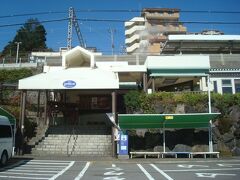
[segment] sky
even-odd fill
[[[198,24],[187,23],[183,24],[187,27],[188,32],[199,32],[206,29],[217,29],[222,31],[226,34],[231,34],[240,35],[240,15],[240,7],[240,0],[1,0],[0,13],[0,51],[2,51],[4,47],[8,42],[13,40],[17,30],[21,27],[21,25],[11,26],[4,26],[7,25],[24,23],[30,18],[36,18],[40,21],[51,20],[58,20],[68,18],[68,11],[69,7],[73,7],[75,9],[82,34],[85,41],[88,47],[95,47],[104,54],[112,54],[112,47],[110,29],[115,30],[113,31],[114,43],[114,54],[121,54],[123,51],[125,38],[124,33],[124,22],[131,19],[136,16],[140,16],[140,10],[143,8],[177,8],[183,11],[209,11],[204,13],[192,13],[182,12],[180,15],[180,21],[187,22],[191,21],[195,22],[203,21],[207,22],[211,21],[218,22],[239,22],[239,23],[234,25],[230,24]],[[60,47],[67,47],[67,38],[68,20],[61,20],[63,21],[44,23],[43,24],[47,32],[47,46],[55,51],[58,51]],[[73,30],[73,47],[78,45],[76,34]],[[104,20],[122,20],[120,21],[86,21],[86,19]],[[47,12],[43,14],[21,16],[15,16],[17,15],[37,13],[42,13]],[[236,13],[212,13],[212,11],[234,12]],[[129,12],[121,12],[121,10],[129,10]],[[110,10],[116,10],[114,12]]]

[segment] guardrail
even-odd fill
[[[4,64],[0,64],[0,68],[3,69],[3,68],[5,69],[20,68],[35,68],[41,65],[38,63],[2,63]]]

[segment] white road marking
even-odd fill
[[[82,170],[77,177],[76,176],[74,180],[80,180],[84,175],[90,165],[90,162],[87,162],[85,166]]]
[[[47,179],[54,180],[68,170],[74,163],[74,161],[67,161],[37,160],[32,160],[30,161],[24,160],[14,164],[13,165],[2,168],[3,172],[0,172],[0,179],[3,178],[24,179],[40,179],[44,180]]]
[[[102,178],[105,180],[123,180],[126,178],[122,178],[118,176],[125,174],[123,173],[125,172],[120,172],[118,171],[122,171],[124,170],[116,166],[116,164],[112,164],[112,167],[108,168],[104,168],[107,170],[111,170],[109,171],[104,173],[104,176],[109,176],[107,177]]]
[[[6,166],[7,167],[0,168],[1,171],[6,171],[10,169],[14,169],[12,168],[19,166],[23,163],[25,162],[22,160],[14,164]]]
[[[197,177],[211,178],[215,178],[217,176],[236,176],[236,174],[225,174],[211,173],[194,173],[198,176]]]
[[[217,165],[222,167],[226,167],[239,166],[240,164],[217,164]]]
[[[43,165],[47,164],[48,165],[52,164],[59,165],[68,165],[69,163],[70,162],[66,163],[60,162],[61,163],[55,162],[29,162],[26,164],[31,165],[29,164],[34,165]]]
[[[51,178],[50,179],[50,180],[54,180],[65,172],[72,166],[74,166],[72,165],[76,162],[74,161],[73,161],[69,163],[69,165],[57,174],[55,175]]]
[[[23,175],[27,175],[40,176],[50,176],[50,177],[56,174],[42,174],[32,173],[18,172],[0,172],[0,174],[9,174],[13,175],[14,174]]]
[[[29,169],[31,170],[27,169],[9,169],[11,170],[7,170],[7,172],[49,172],[56,173],[60,172],[56,170],[57,171],[52,170],[46,171],[48,170],[33,170]]]
[[[53,166],[39,165],[33,165],[35,166],[31,165],[29,165],[25,164],[27,165],[21,165],[21,167],[34,167],[38,168],[39,167],[52,168],[63,168],[67,166]]]
[[[104,180],[124,180],[126,178],[120,178],[117,176],[112,176],[110,177],[105,177]]]
[[[104,175],[107,176],[119,176],[123,174],[124,174],[124,172],[120,172],[110,171],[109,172],[105,172]]]
[[[110,168],[104,168],[107,170],[113,170],[117,171],[121,171],[124,170],[118,167],[112,167]]]
[[[50,178],[43,178],[33,177],[35,178],[31,177],[27,177],[15,176],[0,176],[0,177],[4,178],[8,178],[21,179],[34,179],[43,180],[47,180]]]
[[[186,168],[191,168],[195,166],[196,167],[208,167],[210,166],[202,165],[189,165],[185,164],[176,165],[179,166],[177,167]]]
[[[215,171],[230,170],[240,170],[240,168],[222,168],[220,169],[189,169],[175,170],[163,170],[166,172],[187,172],[202,171]]]
[[[149,180],[155,180],[143,167],[141,164],[137,164],[137,165],[140,169],[146,176]]]
[[[16,167],[12,169],[24,169],[29,170],[27,169],[35,171],[36,170],[60,170],[66,167],[66,166],[60,168],[54,167],[56,168],[52,167],[54,168],[48,167],[27,167],[23,166],[25,167]]]
[[[66,163],[70,163],[73,161],[68,161],[54,160],[31,160],[31,162],[61,162]],[[24,161],[29,162],[27,160]]]
[[[169,180],[173,180],[173,179],[160,169],[156,166],[154,164],[150,164],[153,168],[165,177],[165,178]]]

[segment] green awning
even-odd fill
[[[119,125],[121,129],[134,129],[149,128],[147,129],[154,128],[182,128],[186,129],[193,128],[208,128],[209,126],[209,121],[212,120],[217,117],[220,113],[193,113],[189,114],[118,114],[118,119]]]
[[[16,123],[16,118],[10,113],[4,109],[0,107],[0,115],[7,117],[12,125],[15,125]]]
[[[187,73],[189,74],[185,73],[152,73],[148,76],[153,77],[195,77],[193,76],[202,77],[207,76],[207,74],[203,73]]]
[[[154,77],[159,77],[168,76],[168,77],[172,76],[179,77],[179,76],[183,77],[196,76],[198,77],[207,76],[209,72],[209,69],[150,69],[148,70],[149,76]]]

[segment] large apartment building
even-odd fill
[[[140,53],[149,54],[159,54],[165,43],[169,34],[186,34],[187,28],[183,26],[181,22],[179,22],[179,9],[159,8],[144,8],[141,13],[141,17],[134,17],[129,21],[125,23],[125,34],[126,38],[125,40],[126,50],[127,54],[136,54]]]

